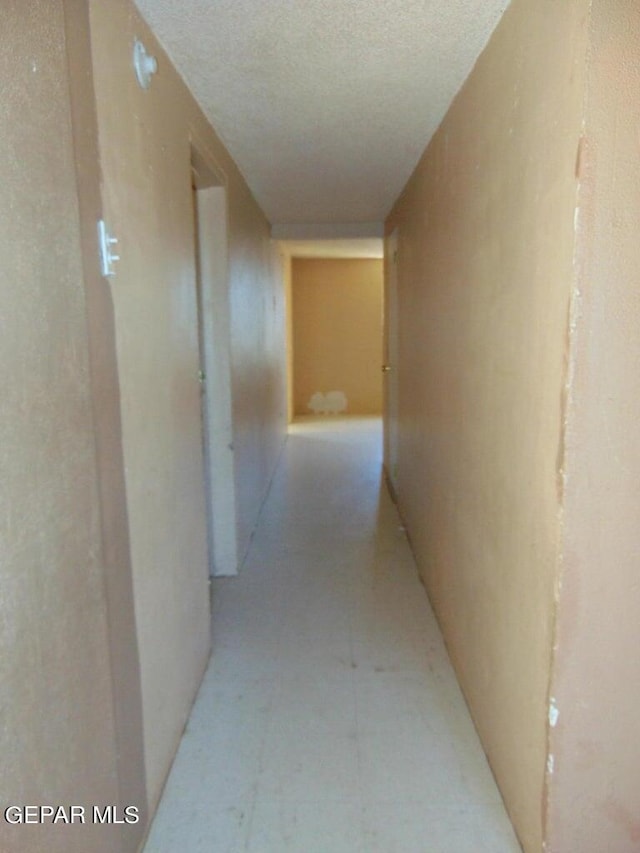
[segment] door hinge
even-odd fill
[[[116,274],[112,264],[120,260],[120,256],[112,252],[112,247],[118,244],[117,238],[111,236],[108,231],[105,223],[102,219],[98,221],[98,240],[100,260],[100,270],[103,277],[112,277]]]

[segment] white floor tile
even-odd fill
[[[307,802],[339,802],[353,799],[358,789],[358,750],[356,736],[346,736],[330,732],[310,731],[301,732],[294,727],[289,731],[283,731],[277,726],[268,736],[263,755],[257,789],[258,800],[282,800],[294,803]]]
[[[454,706],[453,710],[440,695],[432,680],[426,679],[422,673],[379,673],[367,676],[358,676],[356,680],[356,691],[358,714],[358,728],[363,734],[382,733],[392,733],[399,730],[411,733],[428,727],[441,735],[447,733],[449,726],[449,715],[459,710]]]
[[[237,680],[244,681],[254,679],[276,678],[281,671],[279,659],[279,645],[278,641],[271,642],[255,640],[248,646],[241,645],[219,646],[213,650],[210,666],[210,677],[232,681]]]
[[[352,802],[323,802],[306,803],[286,802],[262,802],[257,804],[253,817],[248,850],[252,853],[354,853],[365,852],[362,846],[361,816],[359,806]]]
[[[519,849],[454,675],[398,515],[380,479],[380,423],[375,419],[313,419],[294,425],[240,576],[213,582],[213,654],[149,836],[145,853],[287,853],[513,853]]]
[[[425,805],[434,803],[451,805],[462,800],[467,802],[461,769],[455,759],[455,753],[451,746],[432,731],[425,729],[418,734],[414,731],[378,732],[370,734],[362,733],[358,738],[361,793],[364,801],[396,802],[420,797]]]
[[[145,846],[145,853],[224,853],[238,853],[245,850],[248,838],[250,813],[244,804],[240,803],[236,805],[200,805],[172,811],[160,810],[155,818],[150,835]]]
[[[425,647],[420,636],[413,632],[403,632],[399,629],[382,629],[374,631],[353,629],[353,655],[355,666],[360,673],[422,673],[426,675],[428,663]]]
[[[356,699],[352,679],[326,679],[320,680],[307,677],[297,679],[287,678],[282,681],[274,699],[270,730],[285,735],[295,732],[300,735],[334,735],[352,739],[356,737]]]
[[[521,849],[514,835],[513,830],[503,811],[490,806],[466,807],[431,807],[421,799],[368,803],[363,810],[363,842],[366,853],[518,853]]]

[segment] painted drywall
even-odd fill
[[[638,249],[638,224],[640,220],[640,8],[635,0],[595,0],[592,4],[584,137],[579,163],[580,192],[577,218],[576,277],[572,309],[571,359],[564,475],[565,496],[562,570],[559,586],[559,610],[552,695],[558,718],[549,738],[553,772],[548,777],[549,814],[547,849],[551,853],[632,853],[640,849],[640,739],[637,734],[640,703],[640,587],[638,580],[640,481],[640,382],[638,368],[640,361],[640,253]]]
[[[483,744],[525,851],[539,853],[542,843],[542,800],[547,747],[547,700],[554,619],[560,502],[558,461],[561,445],[568,315],[573,266],[576,153],[581,131],[588,0],[513,0],[386,222],[388,234],[398,227],[399,335],[399,456],[397,482],[399,502],[423,576]]]
[[[292,258],[293,373],[294,415],[323,414],[337,408],[348,414],[380,414],[382,410],[382,360],[383,262],[378,259],[320,259]],[[335,398],[327,397],[337,391]]]
[[[232,372],[236,490],[238,509],[238,552],[242,561],[268,488],[286,432],[287,419],[285,290],[283,284],[285,272],[277,244],[271,241],[269,225],[236,170],[229,160],[229,231],[230,235],[229,260],[231,318]]]
[[[273,259],[269,227],[238,172],[183,83],[133,5],[126,0],[107,3],[89,2],[105,219],[119,242],[116,275],[109,283],[114,302],[121,399],[123,441],[141,677],[147,790],[151,810],[156,805],[209,653],[209,607],[196,306],[194,227],[191,182],[191,148],[213,165],[227,189],[235,472],[240,550],[249,538],[282,441],[286,416],[284,377],[284,297]],[[139,88],[132,67],[133,43],[137,36],[158,59],[158,70],[148,90]]]
[[[76,188],[63,3],[58,0],[9,0],[2,6],[3,50],[0,55],[0,98],[3,118],[0,129],[0,265],[2,269],[2,308],[0,312],[0,351],[4,374],[0,423],[0,575],[2,587],[0,625],[0,690],[3,708],[0,732],[2,811],[10,804],[75,804],[87,807],[119,803],[117,738],[109,649],[109,613],[103,566],[110,564],[103,545],[104,509],[118,486],[98,483],[105,444],[97,454],[93,416],[108,387],[92,401],[92,382],[95,378],[87,332],[87,309],[83,279],[83,242]],[[12,826],[0,819],[0,847],[3,851],[77,853],[122,850],[121,828],[87,824]],[[115,551],[122,543],[121,520],[112,515]]]
[[[66,42],[80,227],[87,320],[94,432],[102,522],[102,559],[107,608],[120,806],[135,805],[139,811],[139,824],[127,824],[122,831],[123,850],[137,851],[147,822],[147,803],[143,740],[141,688],[132,578],[122,443],[120,400],[113,305],[109,288],[104,286],[96,260],[98,254],[96,222],[102,215],[101,182],[92,69],[89,9],[85,0],[64,0]]]
[[[286,359],[287,381],[287,418],[288,424],[292,422],[294,418],[293,362],[293,323],[292,268],[292,259],[288,251],[280,245],[281,259],[284,277],[286,315]]]

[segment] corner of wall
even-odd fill
[[[576,221],[575,278],[571,324],[561,556],[556,635],[550,695],[549,758],[545,836],[548,851],[555,853],[605,849],[625,853],[637,850],[640,843],[640,748],[636,735],[640,677],[638,657],[640,593],[637,583],[637,507],[640,500],[640,448],[636,426],[640,418],[640,389],[636,372],[629,369],[640,357],[638,338],[640,257],[637,248],[637,223],[640,216],[640,150],[637,139],[640,122],[640,9],[634,0],[591,0],[589,7],[583,138],[578,163],[579,194]]]

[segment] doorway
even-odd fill
[[[194,241],[197,297],[203,444],[207,503],[210,576],[236,575],[238,568],[230,360],[227,223],[227,192],[223,175],[192,141],[191,166],[194,217]]]
[[[398,232],[396,228],[387,238],[385,247],[384,304],[384,363],[383,367],[384,387],[384,464],[391,491],[395,498],[397,494],[398,459],[398,424],[399,390],[398,362],[399,346],[398,293]]]
[[[291,270],[292,364],[292,405],[294,417],[333,415],[381,416],[383,408],[382,381],[380,371],[382,360],[383,292],[383,265],[380,257],[293,257]]]

